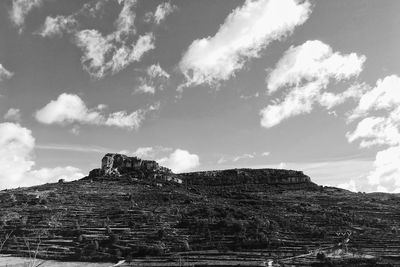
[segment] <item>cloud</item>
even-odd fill
[[[35,180],[35,184],[41,184],[51,182],[55,182],[61,179],[65,180],[66,181],[71,181],[79,179],[84,177],[85,176],[81,171],[79,168],[74,167],[70,166],[65,166],[67,167],[44,168],[42,168],[38,170],[34,170],[30,171],[29,176]]]
[[[256,157],[257,155],[256,151],[251,153],[245,153],[238,155],[224,155],[219,158],[217,162],[217,164],[224,164],[229,162],[231,163],[235,163],[242,160],[248,159],[252,159]],[[269,156],[270,153],[268,152],[264,152],[258,155],[263,157],[268,156]]]
[[[167,16],[174,12],[177,8],[176,6],[168,2],[165,2],[157,6],[156,10],[153,15],[152,17],[154,21],[156,24],[160,24]]]
[[[400,87],[400,78],[395,75],[391,75],[377,81],[376,86],[364,94],[360,99],[356,108],[349,113],[349,121],[351,122],[357,119],[361,118],[353,132],[349,132],[345,135],[350,143],[360,139],[360,147],[365,148],[374,146],[387,147],[377,153],[375,158],[374,165],[375,169],[369,173],[368,178],[369,184],[377,187],[379,191],[390,192],[400,192],[400,118],[400,96],[398,92]]]
[[[376,154],[376,158],[374,164],[375,169],[368,175],[368,180],[371,185],[375,185],[380,186],[381,191],[393,192],[400,193],[400,146],[395,146],[384,150],[380,151]]]
[[[168,157],[160,158],[162,159],[157,160],[160,164],[169,168],[174,172],[178,173],[188,171],[193,169],[199,166],[200,164],[199,156],[195,154],[190,154],[188,151],[180,149],[176,149],[175,151],[171,153]]]
[[[137,129],[139,128],[141,124],[144,119],[144,111],[142,110],[138,110],[129,114],[125,111],[122,111],[111,113],[108,117],[104,123],[104,125],[110,126],[121,127],[119,128]]]
[[[140,109],[128,114],[126,111],[118,111],[107,115],[103,114],[104,106],[100,104],[97,108],[89,109],[84,102],[78,95],[63,93],[55,100],[53,100],[45,106],[36,112],[35,117],[39,122],[46,124],[58,124],[63,125],[77,123],[92,125],[114,126],[121,128],[125,128],[130,130],[139,128],[147,112],[158,109],[158,105],[151,106],[146,109]]]
[[[94,146],[77,145],[65,144],[53,144],[49,143],[51,144],[39,144],[35,146],[36,149],[47,150],[57,150],[71,152],[79,152],[92,153],[96,153],[103,154],[108,153],[113,150],[109,148]]]
[[[109,74],[114,74],[124,69],[133,62],[139,61],[145,53],[155,48],[154,41],[154,37],[152,33],[148,33],[141,35],[134,41],[136,34],[136,29],[134,22],[136,15],[134,11],[136,4],[136,0],[125,0],[121,11],[114,24],[117,29],[113,32],[104,36],[97,30],[93,29],[87,29],[76,32],[74,40],[76,45],[84,52],[81,61],[83,67],[92,77],[101,78]]]
[[[4,68],[2,64],[0,64],[0,82],[5,80],[7,79],[9,79],[15,74],[11,72]]]
[[[319,99],[319,104],[329,110],[333,109],[332,108],[342,104],[349,99],[357,100],[361,98],[364,93],[369,89],[369,86],[363,83],[361,84],[355,84],[351,86],[346,90],[340,93],[325,92],[321,94],[320,98]]]
[[[131,152],[127,150],[121,151],[120,153],[128,155],[131,155],[136,156],[140,158],[147,159],[155,159],[155,158],[160,156],[160,154],[168,152],[172,150],[172,148],[160,146],[156,146],[152,147],[150,146],[148,147],[140,147],[135,150],[136,151]]]
[[[328,83],[330,78],[338,81],[350,78],[359,74],[362,70],[363,64],[366,60],[365,56],[359,56],[355,53],[343,55],[338,52],[333,52],[330,46],[318,40],[314,40],[308,41],[301,45],[296,47],[292,46],[285,53],[267,79],[268,89],[270,93],[272,93],[287,86],[298,86],[304,83],[313,82],[317,81],[324,84]]]
[[[147,68],[146,73],[146,77],[142,77],[139,79],[140,83],[139,87],[134,91],[137,93],[147,93],[154,94],[157,87],[160,91],[164,89],[164,85],[170,77],[170,76],[166,71],[162,69],[160,65],[158,63],[152,65]]]
[[[58,15],[60,16],[52,17],[47,17],[45,21],[43,26],[41,28],[37,33],[43,37],[62,37],[64,33],[65,32],[70,33],[74,32],[77,27],[78,27],[78,23],[76,19],[72,16],[64,16]]]
[[[81,25],[79,22],[81,20],[96,18],[99,12],[99,11],[103,10],[106,5],[111,0],[100,0],[96,1],[91,1],[83,5],[81,9],[67,16],[62,15],[58,15],[54,17],[50,16],[46,17],[45,21],[41,28],[35,32],[37,34],[43,37],[50,38],[61,37],[65,34],[72,34],[76,33],[79,29]]]
[[[282,39],[293,32],[296,26],[303,24],[308,18],[311,12],[311,4],[307,1],[300,2],[293,0],[261,0],[255,1],[247,0],[244,5],[233,10],[225,20],[215,35],[193,41],[183,56],[179,64],[180,69],[185,76],[187,81],[187,85],[214,84],[228,79],[235,75],[238,70],[242,69],[248,60],[259,57],[261,50],[265,48],[270,42]]]
[[[338,184],[337,187],[348,190],[354,192],[358,192],[359,190],[357,188],[356,183],[353,179],[351,180],[350,181]]]
[[[0,189],[17,187],[18,186],[29,186],[47,182],[52,182],[56,181],[61,177],[68,179],[76,179],[84,176],[79,169],[70,166],[66,167],[46,168],[37,170],[33,169],[35,163],[32,158],[32,154],[35,146],[35,140],[30,130],[19,125],[20,124],[5,122],[7,123],[0,123],[0,166],[1,170],[0,177]]]
[[[21,116],[20,111],[19,109],[11,108],[6,112],[5,116],[4,114],[4,119],[6,120],[18,122],[21,120]]]
[[[400,145],[400,106],[400,96],[399,92],[400,84],[400,77],[395,75],[391,75],[377,81],[376,86],[364,94],[360,99],[357,107],[349,113],[349,120],[352,121],[357,118],[364,117],[357,125],[355,131],[346,133],[349,143],[359,139],[361,140],[360,147],[367,147],[375,145],[387,145],[391,146],[396,145]]]
[[[351,133],[347,133],[347,138],[349,142],[353,142],[361,138],[360,147],[364,148],[369,147],[376,145],[394,145],[399,144],[400,138],[399,125],[400,127],[399,120],[400,118],[393,120],[389,117],[369,117],[365,118],[358,123],[356,129]]]
[[[338,52],[333,52],[330,46],[320,41],[316,40],[306,42],[300,46],[290,47],[276,65],[275,69],[267,76],[267,86],[270,94],[274,93],[279,90],[284,90],[288,91],[283,100],[278,100],[264,108],[260,113],[262,126],[268,128],[275,126],[290,117],[306,113],[310,113],[316,103],[328,109],[342,103],[348,99],[356,99],[360,97],[365,90],[365,85],[355,84],[345,91],[340,93],[325,92],[332,79],[337,82],[357,77],[362,70],[366,57],[358,55],[354,53],[348,54],[341,54]]]
[[[19,30],[19,33],[21,33],[24,27],[24,25],[25,19],[29,12],[33,9],[41,6],[43,2],[42,0],[13,0],[12,2],[12,6],[9,12],[10,19]]]
[[[377,110],[389,110],[400,105],[400,92],[399,94],[400,77],[396,75],[391,75],[384,78],[378,80],[375,87],[364,94],[362,96],[357,107],[350,113],[349,119],[353,120],[367,114],[372,111]]]
[[[232,159],[234,163],[235,162],[236,162],[240,160],[247,159],[251,159],[255,157],[255,153],[252,154],[247,153],[240,155],[236,156]]]
[[[271,153],[267,151],[265,152],[264,152],[260,155],[267,157],[265,156],[269,156]]]

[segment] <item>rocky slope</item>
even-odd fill
[[[245,169],[177,174],[155,165],[153,169],[144,164],[129,165],[130,159],[124,159],[124,165],[118,165],[118,175],[114,172],[107,174],[101,171],[111,166],[106,164],[83,179],[69,183],[62,182],[34,187],[0,191],[0,239],[1,253],[20,255],[37,255],[37,257],[66,260],[97,261],[110,261],[125,260],[127,265],[144,266],[194,266],[217,265],[226,266],[237,264],[251,266],[261,266],[273,259],[278,265],[289,264],[303,266],[329,264],[367,266],[374,264],[396,264],[400,262],[400,197],[396,195],[352,193],[341,189],[319,186],[311,182],[310,178],[301,172],[284,170],[264,169],[259,170]]]

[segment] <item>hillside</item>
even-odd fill
[[[37,257],[64,260],[97,261],[112,261],[125,260],[125,265],[146,266],[181,266],[230,265],[263,266],[271,259],[279,266],[286,264],[301,266],[329,264],[367,266],[377,265],[394,266],[400,262],[400,197],[396,195],[355,193],[336,188],[319,186],[313,183],[309,177],[298,171],[267,169],[244,169],[176,174],[149,161],[134,165],[137,159],[107,154],[102,162],[102,168],[94,170],[86,177],[77,181],[50,184],[0,191],[0,237],[3,243],[1,253],[27,256],[37,253]]]

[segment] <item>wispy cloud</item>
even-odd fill
[[[43,0],[13,0],[12,3],[11,9],[9,11],[10,18],[13,23],[18,29],[18,30],[20,34],[23,30],[26,16],[27,16],[32,9],[39,7],[43,4]]]
[[[108,34],[102,34],[98,29],[83,29],[80,23],[82,16],[91,16],[96,17],[98,11],[104,7],[106,1],[95,1],[84,4],[80,10],[68,16],[47,17],[44,24],[36,33],[44,37],[59,37],[66,33],[70,35],[75,45],[82,50],[81,63],[84,69],[94,78],[100,79],[108,75],[114,74],[124,69],[134,62],[139,62],[144,55],[155,48],[155,38],[153,33],[149,32],[138,35],[135,24],[136,14],[135,10],[137,4],[136,0],[117,1],[121,8],[117,18],[114,22],[115,30]]]
[[[154,22],[155,24],[159,24],[165,20],[167,16],[171,14],[176,10],[177,10],[177,6],[174,5],[169,2],[166,2],[159,4],[154,12],[150,12],[146,14],[145,19],[148,22]]]
[[[19,109],[14,108],[10,108],[6,113],[3,118],[6,120],[11,121],[20,122],[21,118],[21,114]]]
[[[156,91],[156,89],[161,90],[165,89],[164,88],[164,84],[169,80],[170,76],[165,70],[161,68],[161,67],[158,63],[152,65],[147,68],[146,73],[146,77],[141,77],[140,79],[140,83],[139,87],[135,90],[135,93],[147,93],[154,94]]]
[[[9,79],[15,74],[10,71],[9,72],[6,68],[5,69],[1,63],[0,66],[0,82],[5,80],[7,79]]]
[[[43,143],[45,144],[37,144],[35,148],[37,149],[46,150],[55,150],[66,151],[75,152],[94,153],[98,153],[103,154],[115,151],[115,149],[105,148],[106,147],[92,146],[79,145],[63,144],[49,144]]]

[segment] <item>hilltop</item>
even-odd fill
[[[280,265],[289,264],[304,266],[326,264],[368,266],[375,264],[397,264],[400,260],[400,197],[396,195],[355,193],[338,188],[318,186],[306,175],[299,171],[272,169],[238,169],[176,174],[156,162],[118,154],[106,154],[102,160],[101,168],[92,170],[88,176],[76,181],[47,184],[34,187],[0,191],[0,237],[3,244],[1,253],[17,255],[30,255],[37,252],[37,257],[50,259],[92,261],[112,261],[125,260],[125,265],[154,266],[216,265],[227,266],[231,265],[264,266],[269,259]]]

